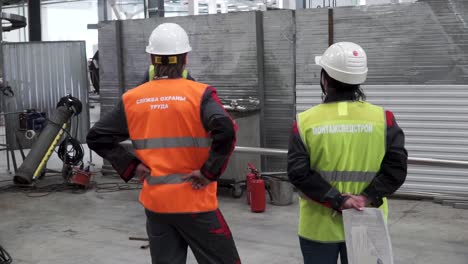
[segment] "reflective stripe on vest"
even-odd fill
[[[147,185],[152,185],[171,184],[176,184],[185,182],[186,181],[181,178],[186,174],[170,174],[172,175],[158,176],[151,176],[146,178],[145,181],[149,184]]]
[[[149,70],[149,81],[152,81],[154,79],[155,73],[155,69],[154,65],[150,65]],[[188,72],[185,68],[182,73],[182,78],[187,79],[188,75]]]
[[[182,137],[177,138],[155,138],[136,140],[132,140],[133,147],[137,150],[145,149],[158,148],[167,148],[190,147],[210,147],[211,143],[211,139],[207,138],[200,138]]]
[[[319,172],[322,177],[341,193],[360,194],[369,184],[380,169],[381,163],[385,154],[385,140],[386,126],[384,109],[365,102],[338,102],[318,105],[298,115],[297,120],[298,127],[301,138],[309,153],[311,168]],[[329,242],[341,242],[345,240],[341,214],[335,214],[333,209],[324,206],[301,195],[300,202],[300,216],[298,232],[301,237],[314,241]],[[382,210],[386,211],[387,205],[385,201]]]
[[[370,183],[377,173],[373,172],[365,172],[345,171],[321,171],[319,172],[322,178],[329,182],[368,182]]]
[[[137,158],[150,168],[152,176],[146,178],[139,199],[145,208],[156,213],[195,213],[212,211],[216,210],[218,206],[216,194],[217,190],[217,183],[213,182],[204,188],[199,190],[193,189],[191,183],[183,180],[183,176],[201,168],[208,159],[210,148],[211,137],[204,127],[201,118],[201,104],[207,85],[179,78],[180,79],[161,79],[145,83],[132,90],[127,91],[123,96],[123,101],[130,138],[134,147]]]

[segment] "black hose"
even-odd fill
[[[75,166],[81,164],[84,156],[84,151],[80,143],[76,138],[69,136],[69,137],[62,141],[62,142],[59,146],[57,153],[59,157],[64,163],[68,165]],[[71,147],[70,151],[68,148],[69,144]]]

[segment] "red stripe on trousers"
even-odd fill
[[[232,236],[231,232],[226,222],[219,209],[215,210],[216,216],[220,225],[220,228],[210,230],[210,233],[215,234],[224,234],[224,236],[228,239],[230,239]]]

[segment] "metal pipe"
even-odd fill
[[[424,158],[408,157],[408,164],[418,165],[435,166],[455,168],[468,168],[468,161],[448,160],[438,159]],[[248,147],[236,146],[234,151],[238,153],[256,154],[276,156],[281,156],[285,155],[289,152],[284,149],[265,148],[253,147]]]
[[[411,164],[416,165],[437,166],[445,167],[458,168],[468,168],[468,161],[449,160],[437,159],[425,158],[421,158],[409,157],[408,159],[408,163]]]
[[[286,155],[288,151],[283,149],[264,148],[254,147],[248,147],[236,146],[234,151],[240,153],[257,154],[268,155],[277,156],[281,156]]]
[[[435,193],[416,192],[406,191],[397,191],[397,192],[389,196],[389,197],[397,199],[414,200],[433,199],[439,195],[441,194]]]

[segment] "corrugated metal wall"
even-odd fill
[[[468,124],[467,120],[468,112],[468,85],[364,85],[363,89],[368,97],[367,101],[381,106],[394,113],[398,123],[405,133],[406,137],[406,146],[410,156],[415,157],[458,160],[468,161]],[[452,193],[468,193],[468,174],[466,169],[457,169],[410,165],[407,180],[401,190]],[[301,112],[321,102],[320,85],[309,86],[297,85],[297,111]]]
[[[264,59],[265,78],[264,101],[264,126],[265,130],[264,137],[264,146],[271,148],[287,148],[289,135],[295,111],[294,107],[295,99],[295,35],[294,11],[281,10],[281,11],[263,12]],[[268,157],[266,163],[265,168],[269,171],[286,171],[286,158],[274,157]]]
[[[353,41],[363,46],[368,56],[369,75],[364,88],[370,102],[380,105],[394,112],[399,124],[406,132],[406,145],[410,156],[447,159],[468,160],[468,125],[467,121],[468,111],[468,32],[464,23],[458,13],[460,9],[455,9],[449,5],[451,1],[425,0],[425,3],[334,9],[334,41]],[[328,15],[326,10],[305,10],[296,12],[297,48],[296,78],[297,84],[296,89],[297,113],[321,102],[321,90],[318,79],[320,70],[314,64],[314,56],[324,51],[328,45]],[[464,170],[410,165],[407,181],[401,190],[423,191],[453,193],[458,192],[468,192],[468,173]]]
[[[444,85],[430,86],[426,85],[416,86],[395,86],[366,86],[369,96],[369,100],[394,112],[397,117],[397,121],[406,133],[406,146],[411,156],[416,157],[447,159],[468,161],[468,119],[468,85],[460,86]],[[438,192],[468,192],[468,173],[466,169],[433,168],[422,166],[409,166],[408,180],[402,189],[418,190]]]
[[[78,98],[83,104],[83,111],[79,117],[78,139],[83,142],[89,129],[88,88],[87,70],[85,50],[85,42],[79,41],[69,41],[65,42],[38,42],[16,43],[3,43],[5,79],[15,92],[15,97],[5,97],[5,112],[16,112],[28,109],[33,109],[46,112],[49,118],[60,98],[68,94]],[[13,134],[19,127],[18,114],[8,115],[6,119],[7,135],[7,142],[16,148],[16,142]],[[24,148],[30,146],[31,142],[22,138]],[[73,132],[76,127],[72,126]]]

